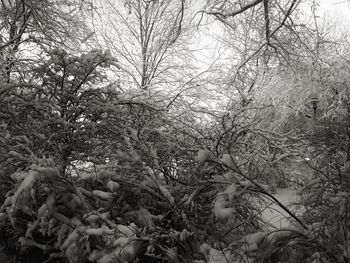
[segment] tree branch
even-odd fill
[[[256,0],[244,6],[240,9],[232,12],[230,13],[224,13],[221,11],[200,11],[202,12],[213,15],[225,18],[228,17],[233,17],[244,12],[249,9],[259,4],[265,0]]]

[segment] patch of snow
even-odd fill
[[[253,251],[258,249],[259,245],[259,244],[265,236],[266,236],[267,232],[256,232],[258,233],[249,234],[244,237],[243,240],[246,245],[245,246],[245,250],[248,251]]]
[[[171,204],[174,204],[175,203],[175,199],[174,198],[167,188],[165,186],[159,185],[158,187],[161,192],[162,193],[164,197],[166,197]]]
[[[92,194],[95,196],[108,201],[108,200],[112,200],[113,199],[113,195],[109,192],[105,192],[100,190],[94,190],[93,189]]]
[[[232,171],[230,171],[228,172],[224,174],[223,173],[223,177],[224,177],[226,181],[228,181],[232,182],[237,179]]]
[[[227,194],[229,202],[232,202],[233,200],[233,198],[236,193],[237,187],[235,183],[233,182],[232,184],[225,189],[224,193]]]
[[[209,244],[204,243],[200,246],[200,250],[202,254],[206,257],[207,261],[207,263],[225,263],[230,262],[231,256],[230,250],[226,250],[220,251],[213,248],[208,245]]]
[[[218,193],[215,201],[213,211],[217,219],[225,220],[231,217],[235,211],[236,210],[232,207],[226,207],[227,205],[226,198],[226,194],[222,192],[221,192],[219,193]]]
[[[212,153],[208,150],[199,150],[196,157],[195,156],[195,161],[198,162],[202,162],[214,160],[214,157]]]
[[[118,223],[117,227],[116,227],[119,232],[125,236],[128,237],[135,235],[136,233],[135,229],[131,226],[127,226],[119,224]]]
[[[119,189],[120,186],[119,183],[115,182],[111,180],[109,181],[108,181],[107,185],[106,185],[109,191],[113,193],[114,192],[118,189]]]
[[[236,164],[237,163],[234,157],[229,154],[223,154],[223,157],[219,160],[228,167],[235,171],[239,171],[239,170]]]
[[[263,219],[276,228],[280,229],[281,228],[288,227],[290,223],[288,213],[285,211],[279,206],[273,202],[271,202],[271,203],[267,208],[263,210],[262,215]],[[292,201],[296,200],[296,190],[287,188],[278,188],[276,194],[274,194],[274,197],[282,203],[283,205],[288,206]]]

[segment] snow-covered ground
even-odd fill
[[[288,219],[289,215],[277,205],[271,201],[269,206],[263,211],[262,215],[264,219],[272,225],[278,228],[287,227],[288,227],[289,223]],[[291,202],[296,200],[296,190],[288,188],[278,188],[276,194],[274,194],[274,197],[280,201],[283,205],[288,206]]]

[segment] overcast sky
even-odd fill
[[[319,9],[325,17],[331,21],[334,21],[341,24],[345,25],[349,25],[350,19],[350,1],[348,0],[320,0],[320,7]]]
[[[320,24],[327,23],[336,24],[339,31],[350,31],[350,0],[318,0],[319,6],[317,10],[318,18]],[[207,65],[208,61],[212,61],[213,57],[217,56],[217,50],[220,46],[221,42],[216,39],[216,35],[221,33],[220,25],[216,24],[217,25],[210,25],[206,30],[204,29],[194,34],[195,43],[192,48],[201,50],[197,55],[198,59],[204,61]],[[304,13],[309,13],[311,9],[309,4],[304,8],[309,9]],[[200,2],[203,4],[205,1]]]

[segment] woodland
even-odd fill
[[[8,262],[29,263],[125,263],[129,262],[198,263],[345,263],[350,261],[350,141],[350,45],[348,32],[335,23],[322,18],[318,0],[22,0],[2,0],[0,4],[0,250],[10,258]],[[287,214],[288,226],[279,228],[272,225],[261,215],[271,201]],[[297,189],[297,199],[288,206],[281,203],[274,193],[281,188]],[[348,6],[348,1],[340,1],[338,5]]]

